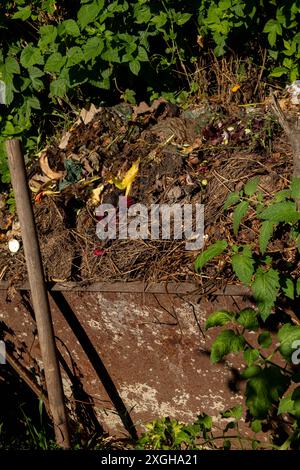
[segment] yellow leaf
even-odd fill
[[[138,160],[134,162],[129,170],[127,171],[122,180],[118,178],[112,177],[108,182],[115,185],[118,189],[123,190],[125,189],[125,195],[128,196],[130,192],[131,187],[138,173],[139,169],[139,158]]]
[[[102,183],[101,185],[93,190],[92,189],[91,203],[96,206],[96,205],[100,203],[100,195],[102,192],[104,188],[104,186]]]
[[[241,85],[239,84],[237,84],[231,88],[231,92],[235,93],[236,92],[241,88]]]

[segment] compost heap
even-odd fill
[[[117,205],[119,196],[126,196],[128,207],[140,203],[148,207],[152,204],[205,204],[205,246],[219,239],[232,239],[232,212],[222,210],[229,191],[238,190],[253,176],[260,176],[260,188],[268,200],[274,192],[286,187],[291,173],[291,152],[284,136],[265,106],[233,106],[226,109],[215,103],[206,101],[184,110],[160,98],[150,107],[145,102],[137,106],[122,104],[109,108],[96,109],[92,104],[89,110],[82,110],[74,125],[43,150],[28,168],[28,176],[47,281],[57,282],[72,281],[87,283],[102,281],[143,281],[148,282],[195,281],[202,287],[232,279],[231,265],[217,259],[207,265],[204,273],[196,273],[194,267],[195,259],[201,250],[188,251],[185,247],[185,240],[120,239],[101,241],[96,234],[96,226],[101,220],[95,209],[102,203]],[[12,238],[22,241],[17,216],[9,213],[6,202],[7,196],[2,194],[0,202],[0,280],[7,280],[13,285],[24,282],[27,278],[25,261],[22,245],[18,253],[10,253],[7,242]],[[255,241],[258,230],[250,215],[243,222],[238,241],[242,243]]]

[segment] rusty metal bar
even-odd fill
[[[200,286],[196,284],[187,282],[151,283],[137,281],[135,282],[101,282],[89,284],[85,282],[65,282],[52,284],[48,282],[47,287],[48,291],[77,292],[129,293],[170,294],[204,294]],[[251,295],[251,290],[241,285],[228,285],[223,288],[210,291],[206,294],[221,296],[240,296]],[[29,283],[24,283],[20,285],[13,285],[12,287],[17,290],[26,291],[30,291]],[[0,291],[6,290],[12,285],[8,282],[2,281],[0,283]]]

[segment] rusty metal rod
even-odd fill
[[[202,292],[201,288],[196,284],[190,282],[146,283],[141,281],[121,282],[98,282],[94,283],[80,282],[67,282],[47,283],[47,291],[76,292],[126,293],[159,294],[187,294],[191,295],[196,294],[205,295],[228,296],[251,296],[251,289],[238,284],[236,285],[228,285],[223,288],[209,291],[208,293]],[[15,284],[11,285],[8,281],[0,281],[0,290],[6,290],[12,287],[17,290],[22,291],[29,291],[30,287],[29,283],[25,282],[21,284]]]
[[[36,321],[40,347],[44,368],[50,408],[53,419],[56,441],[59,446],[63,448],[70,448],[70,443],[68,426],[61,375],[58,361],[53,327],[48,297],[44,280],[44,275],[40,251],[29,190],[27,182],[25,164],[21,144],[19,140],[14,139],[6,141],[6,148],[15,198],[18,217],[20,223],[32,300]]]

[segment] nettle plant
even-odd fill
[[[254,308],[246,308],[238,312],[221,310],[213,313],[206,322],[206,329],[223,327],[214,341],[211,350],[211,362],[216,363],[222,360],[229,354],[242,354],[245,366],[241,377],[246,380],[245,397],[249,420],[254,433],[275,426],[275,441],[282,448],[300,448],[300,385],[299,365],[300,361],[300,321],[297,317],[296,302],[300,295],[300,273],[299,268],[300,234],[299,226],[300,216],[296,203],[300,197],[300,179],[294,178],[289,188],[276,193],[268,204],[264,204],[264,194],[259,188],[259,177],[247,182],[241,191],[229,193],[224,206],[224,211],[232,211],[233,231],[233,241],[220,240],[210,246],[199,255],[195,262],[196,271],[201,272],[207,263],[211,262],[216,257],[225,256],[230,263],[237,279],[250,289]],[[238,245],[234,244],[234,237],[238,238],[241,223],[247,224],[247,214],[253,228],[258,228],[257,238],[248,244]]]
[[[17,0],[13,2],[5,0],[0,7],[0,79],[5,85],[5,106],[1,105],[0,132],[0,140],[22,134],[28,150],[37,146],[40,135],[49,131],[49,120],[57,121],[59,114],[70,108],[65,103],[84,104],[92,100],[98,103],[108,103],[113,101],[114,92],[131,103],[135,103],[135,93],[138,88],[147,88],[151,94],[151,83],[156,85],[156,91],[161,93],[166,85],[163,81],[169,73],[169,84],[174,83],[174,70],[179,62],[185,60],[185,45],[188,41],[187,35],[182,33],[182,29],[191,19],[190,7],[179,1],[151,2],[147,0],[136,0],[132,2],[117,0],[109,2],[104,0],[81,0],[57,2],[53,0],[35,0],[29,4],[24,0]],[[0,155],[0,172],[2,176],[2,182],[7,182],[9,176],[3,149]],[[176,90],[169,88],[170,96],[174,98]],[[196,45],[196,28],[194,28],[194,41]],[[39,130],[39,125],[45,128]]]
[[[255,58],[248,44],[259,45],[267,50],[267,66],[272,77],[279,77],[284,76],[292,82],[299,77],[300,39],[299,27],[300,5],[298,0],[262,0],[258,1],[240,0],[202,0],[199,9],[199,22],[200,32],[204,37],[211,36],[215,45],[215,55],[221,56],[230,49],[237,50],[237,41],[242,48],[246,46],[248,54]]]

